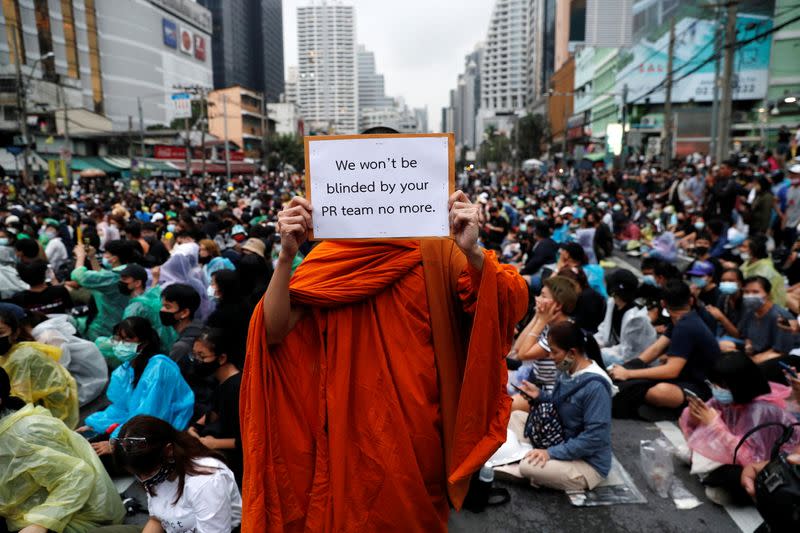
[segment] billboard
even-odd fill
[[[190,93],[176,93],[171,95],[171,99],[173,111],[173,118],[192,118],[191,97]]]
[[[191,32],[188,28],[182,26],[180,29],[179,39],[180,37],[180,51],[186,54],[192,55],[194,51],[194,43],[193,36]]]
[[[195,58],[201,61],[205,61],[206,57],[206,40],[202,35],[196,34],[194,36],[194,52]]]
[[[178,42],[178,29],[176,24],[172,21],[165,18],[162,21],[162,25],[163,41],[165,45],[171,48],[177,48]]]
[[[672,90],[672,102],[709,102],[713,100],[713,94],[715,62],[709,59],[715,55],[715,31],[720,21],[686,16],[676,21],[673,66],[675,81]],[[616,92],[621,92],[624,84],[628,85],[628,101],[642,103],[645,97],[652,103],[663,103],[665,98],[664,88],[646,95],[652,89],[664,81],[667,71],[669,33],[661,28],[652,34],[641,39],[629,50],[620,52],[620,66],[616,79]],[[767,35],[737,49],[734,56],[734,84],[733,99],[738,100],[757,100],[766,97],[771,44],[771,36]],[[773,24],[772,17],[744,13],[737,16],[737,41],[744,41],[770,30]],[[695,68],[699,69],[682,79],[678,79]]]

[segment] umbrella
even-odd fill
[[[80,177],[85,178],[90,178],[105,177],[106,173],[102,170],[95,168],[88,168],[80,172]]]

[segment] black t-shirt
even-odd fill
[[[699,384],[703,384],[720,353],[719,344],[711,331],[695,311],[690,311],[675,324],[668,328],[666,336],[671,340],[665,355],[686,359],[686,363],[678,376],[677,381],[689,382]]]
[[[69,291],[63,286],[58,285],[56,286],[49,286],[44,290],[40,292],[35,292],[30,290],[26,290],[16,294],[9,301],[23,308],[28,312],[39,312],[45,314],[63,314],[73,307],[72,301]]]
[[[494,243],[501,244],[508,232],[510,224],[504,217],[498,215],[491,218],[489,224],[497,228],[501,228],[500,230],[490,229],[488,232],[488,240]]]
[[[717,286],[712,289],[708,290],[702,290],[699,295],[699,299],[701,300],[703,304],[708,305],[716,306],[720,298],[721,294]]]
[[[212,400],[212,412],[207,414],[206,424],[200,432],[201,436],[212,436],[219,439],[225,439],[232,438],[236,439],[236,448],[232,450],[224,450],[228,465],[239,483],[241,481],[243,458],[241,444],[241,436],[239,418],[239,395],[241,384],[242,373],[239,372],[218,385],[214,392]],[[209,417],[214,420],[209,422]]]

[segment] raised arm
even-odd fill
[[[309,201],[301,197],[294,197],[286,208],[278,213],[278,229],[281,239],[281,249],[278,261],[265,295],[263,309],[266,334],[268,344],[278,344],[286,337],[302,314],[300,310],[291,308],[289,288],[292,263],[300,245],[306,240],[312,224],[311,212],[312,207]]]

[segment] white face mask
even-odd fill
[[[207,289],[207,296],[211,299],[216,299],[217,297],[216,291],[213,285],[209,285]]]

